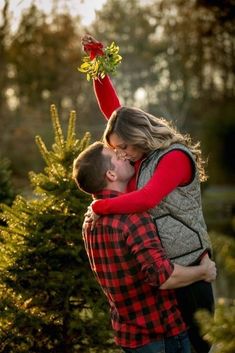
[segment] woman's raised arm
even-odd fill
[[[121,106],[117,93],[109,76],[105,75],[104,77],[93,78],[93,87],[96,99],[99,107],[102,113],[106,119],[109,119],[113,111]],[[85,52],[90,56],[90,60],[94,60],[98,56],[104,56],[103,44],[88,34],[84,35],[81,41]]]

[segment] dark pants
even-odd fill
[[[194,318],[195,313],[200,309],[205,309],[212,313],[214,312],[214,299],[212,287],[211,283],[203,281],[199,281],[192,284],[186,287],[180,288],[176,290],[177,299],[183,318],[185,322],[189,328],[188,332],[191,343],[196,353],[208,353],[211,347],[209,343],[203,339],[200,333],[200,328],[195,319]]]
[[[190,347],[190,343],[187,332],[186,332],[184,333],[183,333],[173,337],[169,337],[158,341],[152,342],[143,346],[136,348],[122,348],[125,353],[189,353],[191,352]]]

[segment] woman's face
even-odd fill
[[[116,133],[112,133],[109,138],[109,142],[113,149],[114,148],[116,150],[119,155],[120,158],[126,159],[130,160],[134,162],[142,158],[144,154],[142,150],[139,148],[128,144],[119,137]]]

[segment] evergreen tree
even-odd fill
[[[235,353],[235,301],[234,297],[235,261],[235,242],[234,238],[230,236],[213,233],[211,239],[213,239],[213,245],[217,264],[221,272],[220,276],[223,276],[223,285],[227,290],[227,297],[219,297],[216,304],[215,312],[215,316],[212,318],[208,312],[201,311],[197,313],[197,318],[201,326],[202,332],[205,333],[205,337],[209,342],[213,344],[213,353]]]
[[[64,137],[55,106],[51,106],[51,113],[55,137],[55,141],[50,152],[46,147],[42,139],[38,136],[36,141],[46,165],[43,172],[38,174],[31,172],[30,177],[34,192],[34,199],[28,200],[21,196],[17,196],[11,208],[2,204],[3,214],[3,220],[7,223],[7,227],[1,227],[3,245],[0,250],[0,268],[1,272],[0,291],[1,298],[0,311],[0,353],[44,353],[107,352],[109,347],[114,347],[110,331],[105,324],[109,325],[104,308],[104,299],[91,273],[81,235],[81,230],[84,212],[90,200],[90,196],[79,191],[71,175],[73,159],[89,144],[90,137],[88,133],[80,140],[76,139],[75,132],[75,113],[71,111],[68,128],[67,137]]]
[[[15,191],[12,183],[11,176],[10,161],[6,158],[0,158],[0,203],[5,203],[3,204],[11,205],[16,195],[15,196]]]

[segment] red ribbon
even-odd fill
[[[98,42],[99,43],[89,43],[85,45],[84,46],[84,50],[88,53],[90,53],[90,60],[92,60],[97,56],[102,56],[104,55],[103,48],[103,44]]]

